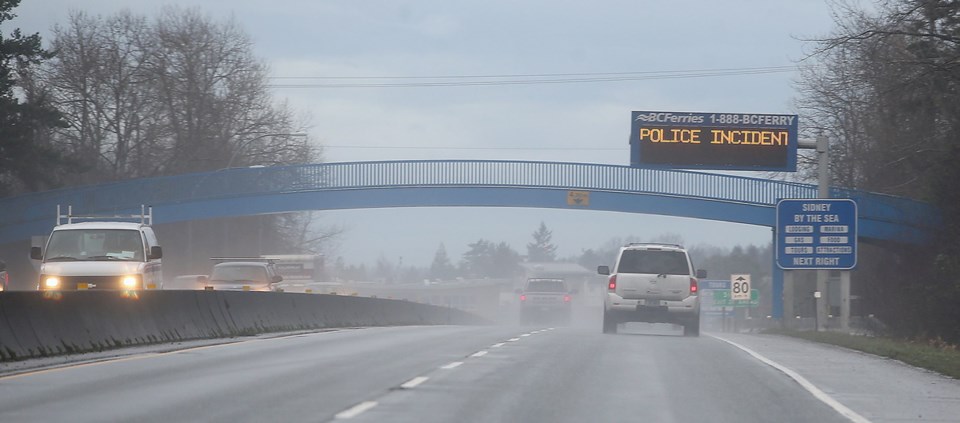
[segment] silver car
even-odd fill
[[[701,270],[696,273],[687,252],[682,246],[670,244],[632,243],[621,248],[613,272],[606,266],[598,266],[598,273],[609,276],[607,295],[604,300],[603,333],[616,333],[618,324],[631,321],[680,324],[684,326],[684,336],[699,336],[700,318],[700,303],[697,278],[706,278],[706,272]]]

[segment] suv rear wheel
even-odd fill
[[[617,331],[617,321],[615,318],[605,311],[603,315],[603,333],[608,334],[615,334]]]
[[[700,325],[699,316],[697,316],[691,320],[691,321],[684,325],[684,336],[698,337],[700,333]]]

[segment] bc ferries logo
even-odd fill
[[[641,112],[636,116],[635,121],[661,123],[677,123],[698,124],[702,124],[705,120],[703,115],[693,114],[677,114],[666,112]]]

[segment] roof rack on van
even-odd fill
[[[141,224],[148,225],[152,225],[152,206],[141,205],[141,211],[139,215],[135,214],[129,215],[74,215],[72,209],[72,205],[67,205],[67,213],[63,215],[61,205],[57,204],[57,226],[64,224],[64,219],[66,224],[73,224],[75,219],[80,220],[139,220]]]
[[[637,246],[652,245],[663,246],[674,247],[682,249],[684,248],[682,245],[673,243],[651,242],[631,242],[625,245],[628,246]]]

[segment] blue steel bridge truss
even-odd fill
[[[55,223],[56,205],[72,205],[78,214],[137,214],[141,204],[153,205],[156,224],[222,217],[314,210],[398,207],[453,206],[531,207],[660,214],[775,227],[775,202],[785,198],[816,198],[817,190],[814,185],[739,176],[686,171],[657,170],[615,165],[555,162],[446,160],[325,163],[278,167],[236,168],[210,172],[131,180],[26,194],[0,199],[0,244],[47,234]],[[915,200],[833,187],[832,198],[851,198],[858,202],[860,238],[865,241],[921,243],[930,238],[940,223],[936,208]],[[567,201],[570,191],[588,192],[579,205]]]
[[[436,206],[552,208],[668,215],[775,227],[776,201],[787,198],[804,199],[817,197],[815,185],[710,173],[661,170],[598,164],[549,162],[436,160],[329,163],[278,167],[238,168],[211,172],[141,179],[33,193],[0,199],[0,245],[48,234],[56,222],[56,205],[72,205],[76,215],[137,214],[143,204],[154,207],[154,223],[161,224],[212,218],[313,210]],[[835,187],[830,197],[854,199],[858,205],[858,235],[863,242],[922,244],[933,237],[942,220],[936,207],[915,200]],[[782,318],[783,273],[774,265],[771,297],[773,318]]]

